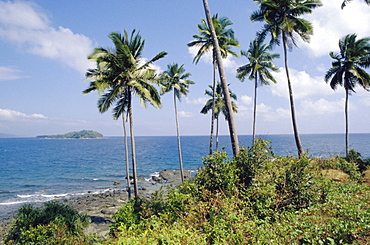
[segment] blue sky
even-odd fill
[[[204,16],[202,1],[156,0],[145,0],[129,1],[115,0],[63,1],[38,0],[34,1],[0,1],[0,133],[22,136],[34,136],[42,134],[57,134],[86,129],[96,130],[107,136],[122,135],[122,122],[113,120],[110,112],[99,114],[96,105],[98,94],[82,95],[82,91],[89,85],[84,76],[86,70],[95,66],[85,58],[97,47],[113,47],[108,35],[113,31],[120,32],[138,30],[146,41],[143,57],[150,58],[161,51],[167,51],[169,55],[155,64],[159,72],[166,69],[167,64],[175,62],[184,65],[185,69],[192,74],[191,78],[196,84],[191,86],[188,98],[183,98],[179,106],[181,135],[209,135],[210,116],[199,113],[206,100],[204,92],[212,80],[212,68],[210,56],[202,58],[196,66],[192,61],[196,50],[188,48],[186,44],[193,40],[192,35],[197,34],[197,25]],[[335,92],[324,81],[323,76],[332,64],[328,52],[338,50],[338,40],[346,34],[357,33],[360,38],[370,36],[370,7],[359,0],[354,0],[344,10],[340,10],[341,0],[322,0],[324,5],[305,17],[314,24],[314,33],[309,44],[298,41],[299,49],[295,48],[288,55],[296,106],[299,133],[344,133],[344,89],[340,87]],[[279,83],[258,88],[257,135],[292,134],[286,79],[281,58],[274,63],[283,70],[275,75]],[[234,23],[233,28],[241,46],[234,51],[246,50],[256,31],[260,29],[262,23],[252,23],[249,19],[251,13],[259,7],[251,1],[235,0],[231,1],[209,0],[211,12],[228,17]],[[149,106],[145,109],[141,108],[137,100],[134,105],[135,135],[176,135],[172,96],[168,93],[162,97],[162,107],[159,111]],[[246,63],[246,57],[224,59],[230,89],[239,96],[237,102],[239,113],[235,115],[238,135],[252,134],[253,83],[247,79],[243,84],[235,78],[235,70]],[[370,133],[370,93],[359,87],[350,98],[349,111],[350,133]],[[220,128],[221,135],[229,133],[226,123],[222,118]],[[274,52],[282,54],[282,47],[276,47]]]

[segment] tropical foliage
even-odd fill
[[[224,116],[226,121],[227,120],[229,115],[226,109],[226,105],[225,100],[223,94],[223,90],[221,85],[222,84],[218,82],[215,90],[213,86],[209,85],[210,90],[205,90],[205,95],[212,97],[206,102],[205,106],[201,109],[201,113],[206,114],[210,111],[215,114],[214,117],[216,121],[216,151],[218,151],[218,143],[219,121],[219,115],[221,112]],[[229,89],[230,98],[234,99],[233,100],[237,100],[237,96],[230,90]],[[236,104],[232,100],[232,104],[233,112],[237,114],[237,108]]]
[[[155,80],[157,75],[155,70],[149,67],[152,63],[164,57],[167,53],[163,51],[158,54],[148,61],[144,62],[142,54],[144,48],[145,40],[142,39],[140,34],[133,30],[130,36],[125,30],[124,35],[112,32],[109,36],[115,47],[114,49],[96,48],[88,58],[97,63],[97,68],[88,70],[86,74],[87,79],[92,80],[89,87],[83,93],[89,93],[96,90],[102,94],[98,102],[98,110],[102,113],[108,110],[112,104],[116,103],[113,112],[113,118],[118,119],[121,115],[124,122],[124,113],[128,114],[130,127],[132,163],[134,183],[134,190],[136,197],[138,194],[138,190],[136,168],[135,142],[134,138],[132,106],[132,96],[135,95],[140,99],[141,105],[145,107],[148,102],[158,109],[161,104],[159,94],[156,89],[152,84]],[[127,176],[128,181],[131,179]]]
[[[267,52],[272,49],[270,45],[263,44],[263,40],[259,39],[254,39],[256,40],[251,41],[247,52],[243,51],[240,53],[248,59],[249,63],[238,68],[237,71],[237,78],[243,82],[248,75],[249,80],[254,80],[254,104],[252,140],[254,143],[256,132],[256,117],[257,107],[256,109],[257,101],[257,89],[258,85],[269,85],[270,81],[276,84],[276,81],[270,71],[278,71],[279,69],[273,64],[273,59],[281,57],[279,54],[271,54]]]
[[[261,31],[257,35],[259,39],[264,39],[268,33],[271,35],[271,45],[275,44],[280,45],[280,36],[283,44],[285,67],[287,77],[292,123],[298,154],[299,155],[303,154],[303,149],[299,135],[296,120],[293,93],[289,72],[288,65],[287,50],[291,50],[293,45],[297,46],[294,35],[298,35],[304,42],[309,42],[310,37],[313,33],[313,28],[310,22],[298,16],[302,15],[312,13],[312,10],[322,5],[320,0],[255,0],[255,2],[260,5],[259,10],[253,12],[250,19],[253,21],[266,22]]]
[[[327,72],[325,76],[325,81],[329,83],[332,89],[336,89],[338,85],[344,87],[345,91],[345,116],[346,128],[345,133],[346,141],[346,156],[348,156],[349,148],[348,109],[348,98],[351,93],[355,91],[356,84],[367,90],[370,86],[370,75],[363,69],[370,67],[370,38],[357,39],[357,34],[348,34],[339,41],[339,46],[340,52],[338,53],[330,52],[330,57],[333,59],[332,66]]]
[[[182,182],[184,182],[184,178],[182,158],[181,146],[179,126],[178,117],[177,105],[176,100],[181,100],[181,96],[186,96],[189,90],[188,89],[190,84],[194,84],[194,82],[187,79],[192,75],[189,73],[185,73],[185,69],[182,64],[180,67],[178,64],[169,64],[166,71],[162,73],[159,80],[161,88],[161,94],[169,92],[173,90],[174,96],[174,107],[175,113],[176,127],[178,142],[178,150],[180,167],[181,177]]]
[[[187,181],[176,189],[160,191],[153,195],[150,200],[142,199],[132,200],[118,211],[114,217],[115,222],[111,229],[116,238],[106,241],[110,244],[365,244],[369,243],[370,221],[369,211],[370,205],[370,188],[351,180],[345,183],[327,180],[320,172],[327,165],[319,159],[309,158],[305,153],[299,158],[276,156],[268,141],[256,139],[256,145],[243,149],[237,157],[229,159],[225,152],[218,152],[204,158],[204,166],[195,179]],[[337,165],[349,169],[355,163]],[[346,161],[338,158],[332,158],[332,166],[337,161]]]
[[[203,18],[198,26],[199,35],[193,35],[194,41],[188,43],[188,47],[200,47],[192,62],[198,63],[201,57],[210,51],[212,52],[213,74],[213,88],[216,88],[216,71],[218,63],[217,58],[216,48],[214,46],[212,34],[210,26],[206,21]],[[227,28],[229,26],[233,24],[228,18],[224,17],[219,19],[216,13],[212,18],[212,23],[214,30],[214,34],[216,37],[220,51],[221,57],[226,58],[230,54],[236,57],[238,57],[237,53],[232,50],[233,47],[240,47],[236,38],[235,38],[233,29]],[[210,148],[210,154],[212,154],[213,148],[214,121],[214,118],[215,113],[212,113],[211,118]],[[215,94],[215,91],[212,92]]]
[[[21,207],[15,217],[11,227],[5,239],[5,244],[83,244],[91,244],[91,238],[87,237],[83,232],[84,228],[88,225],[90,221],[88,217],[80,214],[66,205],[58,203],[49,202],[44,204],[41,208],[35,208],[31,205],[25,205]]]
[[[95,131],[89,130],[81,130],[83,131],[70,132],[65,134],[53,135],[41,135],[36,137],[39,138],[71,138],[75,139],[92,138],[101,138],[104,136],[100,133]]]
[[[342,10],[345,6],[348,6],[346,5],[352,1],[353,0],[344,0],[341,6]],[[365,3],[369,5],[370,5],[370,0],[364,0]]]

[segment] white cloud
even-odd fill
[[[234,60],[231,55],[228,55],[227,58],[221,60],[225,70],[226,71],[230,73],[236,74],[236,70],[239,66]],[[210,51],[208,52],[206,52],[200,59],[200,61],[202,61],[208,64],[212,64],[212,52]],[[194,47],[194,46],[188,48],[189,52],[193,58],[195,57],[198,51],[198,47]]]
[[[194,116],[193,113],[186,111],[179,111],[178,115],[180,116],[178,117],[189,118],[190,118]]]
[[[196,98],[191,100],[187,98],[186,99],[186,103],[189,104],[201,105],[205,105],[208,100],[206,97],[198,97],[200,98]]]
[[[351,97],[357,96],[359,97],[360,107],[367,106],[365,107],[370,107],[370,91],[367,91],[359,87],[356,88],[358,88],[356,93],[352,95],[354,96]]]
[[[9,2],[0,2],[0,22],[8,26],[16,26],[28,29],[45,29],[49,26],[49,21],[45,13],[42,12],[37,5],[30,2],[25,2],[19,1],[13,2],[7,1]]]
[[[330,51],[339,51],[338,44],[339,39],[348,34],[357,33],[360,39],[369,35],[370,11],[370,7],[365,4],[364,1],[353,1],[342,10],[341,7],[341,1],[326,0],[322,0],[323,6],[313,10],[313,13],[305,16],[306,19],[313,23],[314,33],[309,44],[305,43],[300,45],[308,50],[310,54],[316,57],[323,56],[327,56]]]
[[[243,104],[248,105],[254,104],[253,103],[253,98],[249,96],[245,95],[242,95],[240,100]]]
[[[308,100],[303,100],[301,103],[299,113],[301,115],[307,115],[311,116],[316,115],[324,115],[336,113],[342,113],[343,111],[344,105],[344,101],[343,99],[335,101],[329,101],[325,99],[322,98],[316,101]]]
[[[87,37],[81,34],[75,34],[70,29],[62,27],[55,28],[50,26],[50,22],[47,17],[38,6],[29,2],[16,1],[18,2],[0,2],[0,38],[21,46],[25,50],[30,53],[56,60],[67,66],[71,67],[81,72],[85,72],[86,69],[93,66],[86,58],[93,50],[92,41]]]
[[[263,103],[259,104],[257,106],[257,112],[260,113],[270,113],[270,112],[272,109],[270,106],[266,105]]]
[[[0,67],[0,81],[11,80],[15,80],[17,79],[25,77],[20,75],[19,76],[20,71],[11,67]]]
[[[0,109],[0,121],[7,121],[24,120],[41,119],[43,119],[41,120],[48,119],[47,117],[41,114],[34,114],[28,115],[24,113],[8,109]]]
[[[292,84],[293,94],[294,99],[301,99],[312,96],[316,96],[329,95],[333,94],[333,91],[328,84],[324,81],[324,77],[312,77],[304,71],[298,71],[293,69],[289,69],[291,84]],[[270,85],[269,88],[271,90],[272,94],[280,97],[289,98],[288,90],[286,74],[284,68],[280,68],[280,72],[277,72],[273,74],[278,83]]]

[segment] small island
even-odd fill
[[[83,131],[75,132],[70,132],[65,134],[51,135],[44,135],[36,136],[36,138],[47,139],[56,139],[54,138],[63,139],[89,139],[102,138],[103,136],[102,134],[92,130],[81,130]]]

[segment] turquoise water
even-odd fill
[[[0,216],[17,206],[27,202],[41,202],[63,197],[82,195],[89,193],[101,192],[113,187],[113,181],[125,182],[125,170],[123,137],[108,137],[100,139],[47,139],[25,138],[0,138]],[[163,169],[178,169],[177,140],[173,135],[168,137],[136,137],[137,165],[138,176],[147,178]],[[315,156],[327,157],[344,152],[344,136],[340,134],[331,134],[321,135],[301,135],[303,147],[308,150],[309,154]],[[181,138],[182,142],[183,164],[185,169],[196,171],[198,167],[202,165],[202,157],[208,153],[208,146],[209,136],[185,136]],[[272,141],[272,145],[276,154],[281,155],[296,154],[294,139],[292,135],[266,135],[261,137]],[[364,158],[370,157],[370,134],[352,134],[350,137],[351,147],[362,154]],[[220,136],[220,148],[224,147],[227,152],[231,153],[229,136]],[[251,136],[239,136],[241,146],[250,146]]]

